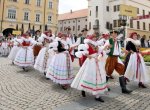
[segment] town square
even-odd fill
[[[70,0],[0,0],[0,110],[150,110],[150,0]]]

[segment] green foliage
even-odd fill
[[[150,62],[150,55],[144,55],[144,61],[146,62]]]

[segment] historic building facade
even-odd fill
[[[88,13],[88,9],[81,9],[83,10],[74,11],[73,13],[72,9],[69,13],[60,14],[58,18],[58,32],[65,32],[65,29],[68,27],[70,27],[73,34],[77,35],[82,32],[80,31],[84,28],[88,28],[87,25],[87,19]]]
[[[59,0],[0,0],[0,8],[1,6],[0,13],[0,32],[4,32],[4,31],[8,32],[15,29],[16,30],[20,30],[25,32],[29,30],[32,32],[39,30],[43,31],[48,29],[52,29],[53,32],[56,32],[57,28],[58,20],[58,4]]]

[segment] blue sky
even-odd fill
[[[66,12],[70,12],[71,8],[74,12],[74,10],[84,9],[88,7],[88,3],[87,0],[59,0],[59,14],[61,14]]]

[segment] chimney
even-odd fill
[[[70,9],[70,13],[73,13],[72,9],[71,11]]]

